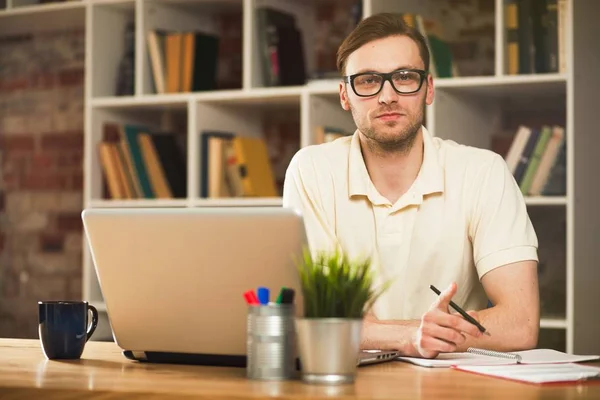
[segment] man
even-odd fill
[[[537,238],[529,218],[523,198],[502,157],[490,151],[466,146],[431,136],[422,124],[425,106],[433,103],[434,81],[429,73],[429,55],[424,39],[419,32],[405,25],[399,17],[391,14],[378,14],[363,20],[341,45],[338,51],[338,68],[344,78],[339,88],[341,106],[352,114],[358,130],[350,137],[301,149],[293,158],[285,176],[283,206],[299,208],[304,216],[311,251],[341,250],[351,257],[371,256],[378,279],[394,282],[365,318],[362,348],[397,349],[406,355],[431,358],[442,352],[464,351],[468,346],[507,351],[531,348],[536,345],[539,327],[539,299],[537,281]],[[448,307],[451,299],[464,308],[486,328],[490,335],[484,335],[472,324]],[[430,284],[443,290],[439,297],[429,289]]]

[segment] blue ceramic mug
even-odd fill
[[[79,359],[84,349],[86,343],[95,331],[98,321],[98,313],[96,308],[85,301],[39,301],[38,306],[39,328],[38,326],[39,335],[44,353],[48,359]],[[91,310],[91,322],[89,317]]]

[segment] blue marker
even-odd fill
[[[258,287],[257,292],[257,296],[260,304],[262,305],[266,305],[269,303],[269,299],[270,293],[268,288],[264,287]]]

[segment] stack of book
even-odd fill
[[[168,93],[191,92],[213,90],[217,89],[217,66],[219,47],[219,36],[200,32],[182,32],[159,30],[150,30],[147,34],[147,41],[153,79],[156,93]]]
[[[534,128],[520,125],[505,158],[508,167],[519,186],[523,195],[537,196],[542,195],[566,195],[566,144],[564,127],[544,125],[540,128]]]
[[[567,0],[504,0],[506,43],[506,66],[508,75],[520,74],[566,72],[566,24]]]
[[[302,32],[297,28],[295,17],[291,14],[268,7],[258,7],[256,11],[257,34],[263,82],[263,86],[279,86],[302,85],[306,83],[306,70]]]
[[[185,153],[178,143],[178,137],[186,137],[172,132],[156,131],[144,126],[106,122],[103,127],[103,140],[98,144],[99,158],[106,184],[108,197],[114,199],[124,199],[185,198],[187,194],[187,170]]]
[[[257,137],[248,137],[225,131],[202,131],[200,145],[200,198],[252,197],[277,197],[278,193],[270,158],[265,140]]]

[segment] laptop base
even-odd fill
[[[246,368],[247,356],[242,356],[207,354],[196,354],[186,353],[166,352],[144,351],[138,351],[124,350],[123,355],[128,359],[141,362],[156,363],[179,364],[230,367],[235,367]]]

